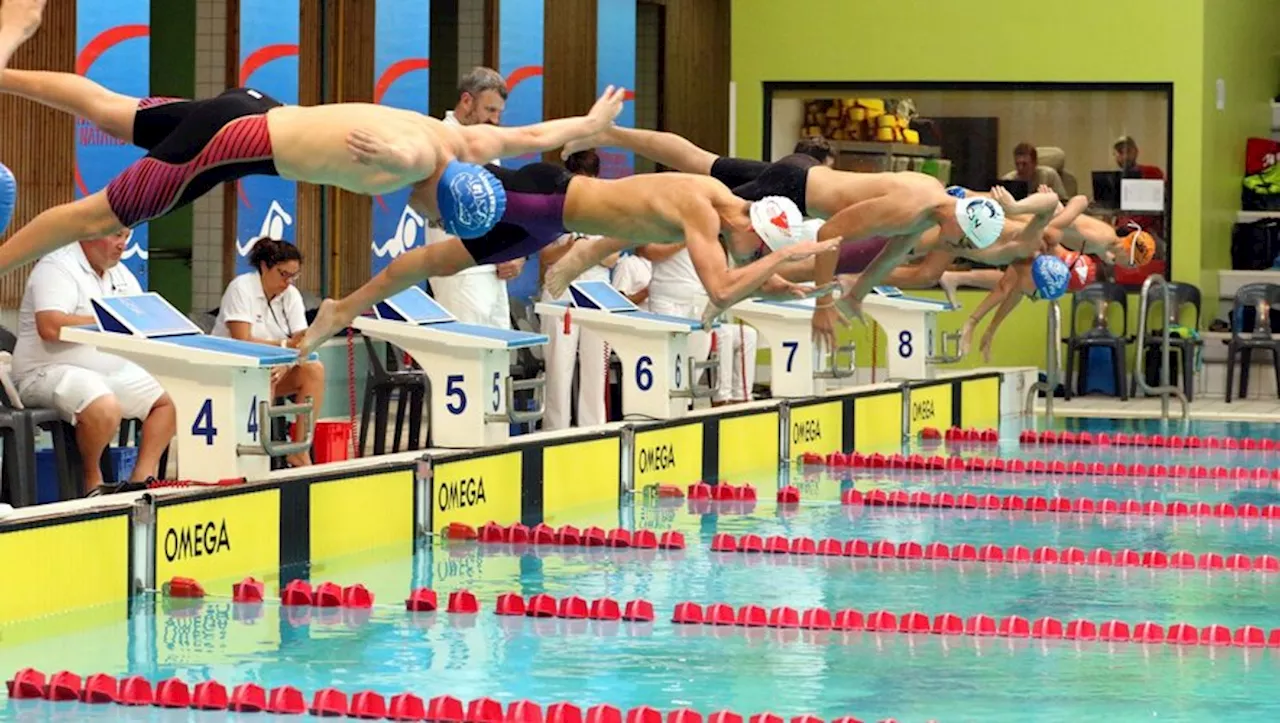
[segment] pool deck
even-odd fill
[[[1126,419],[1160,418],[1160,403],[1159,398],[1147,398],[1133,399],[1123,402],[1113,397],[1077,397],[1068,402],[1060,398],[1054,399],[1054,414],[1058,417],[1076,418],[1080,417]],[[1234,401],[1228,404],[1219,396],[1192,400],[1190,415],[1192,419],[1200,420],[1280,423],[1280,399]],[[1176,400],[1170,402],[1171,417],[1177,418],[1180,413],[1180,406]],[[1036,401],[1036,412],[1043,415],[1045,408],[1044,399]]]

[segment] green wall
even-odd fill
[[[1206,304],[1216,310],[1218,290],[1217,269],[1230,268],[1230,234],[1240,208],[1241,184],[1247,137],[1270,137],[1271,102],[1280,91],[1280,44],[1276,37],[1280,27],[1280,3],[1275,0],[1206,0],[1204,4],[1204,32],[1203,97],[1201,248],[1202,276],[1200,282]],[[1216,81],[1222,79],[1225,85],[1225,101],[1223,110],[1216,109]]]
[[[764,81],[835,81],[1172,82],[1174,86],[1174,200],[1173,205],[1174,279],[1201,283],[1202,142],[1205,108],[1203,23],[1206,4],[1236,5],[1235,0],[1076,0],[1068,8],[1052,3],[1029,3],[1022,0],[985,0],[977,10],[974,4],[913,0],[886,2],[811,0],[800,13],[791,4],[770,0],[733,0],[731,74],[737,90],[737,153],[757,157],[762,146]],[[1006,321],[994,345],[994,364],[1042,366],[1044,359],[1046,306],[1024,302]],[[939,325],[943,331],[957,330],[986,292],[961,292],[964,310],[940,316]],[[870,362],[870,339],[857,323],[852,338],[859,346],[859,364]],[[1140,33],[1131,50],[1120,53],[1119,34]],[[1088,43],[1101,43],[1117,52],[1089,52]],[[959,367],[983,366],[975,354]],[[1228,39],[1223,42],[1224,52],[1235,52]],[[1246,4],[1265,6],[1268,0]]]
[[[151,91],[152,95],[191,98],[195,97],[195,64],[196,0],[152,0],[151,15]],[[194,227],[192,206],[188,206],[150,223],[149,228],[150,237],[149,282],[150,290],[158,292],[184,313],[189,312],[192,301],[192,269],[189,261]],[[168,250],[186,250],[188,259],[156,258]]]

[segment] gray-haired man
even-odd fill
[[[463,322],[510,329],[510,310],[506,281],[520,275],[525,259],[519,259],[495,265],[489,264],[477,266],[450,277],[434,277],[429,280],[433,296]],[[509,91],[503,76],[491,68],[475,67],[464,75],[459,84],[459,99],[454,110],[446,112],[444,122],[459,125],[499,124]],[[449,237],[442,229],[433,226],[427,230],[427,243],[435,243]]]

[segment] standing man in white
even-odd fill
[[[576,360],[578,371],[579,389],[577,405],[577,427],[601,425],[607,423],[605,401],[608,348],[601,336],[574,323],[571,316],[567,330],[563,320],[555,316],[541,319],[542,333],[550,338],[546,348],[546,395],[543,430],[549,431],[569,428],[572,416],[571,393]],[[588,149],[565,158],[565,167],[573,173],[598,178],[600,161],[595,150]],[[540,253],[540,268],[544,270],[554,264],[581,238],[598,238],[568,232]],[[578,281],[610,281],[610,269],[617,261],[616,254],[578,276]],[[565,300],[570,295],[567,291],[558,298],[552,296],[544,289],[541,296],[544,302]]]
[[[524,265],[524,258],[496,264],[476,265],[449,277],[430,277],[429,282],[433,297],[462,322],[507,329],[511,328],[509,302],[506,281],[518,277]],[[465,126],[482,124],[499,125],[508,92],[504,78],[495,70],[485,67],[475,67],[464,76],[459,85],[459,99],[455,109],[446,113],[444,123]],[[448,238],[448,234],[434,222],[426,230],[426,243],[436,243]],[[493,165],[500,165],[500,161],[494,160]]]

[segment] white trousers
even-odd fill
[[[511,329],[511,313],[506,282],[498,279],[495,272],[487,270],[445,277],[432,277],[429,281],[433,297],[461,322],[505,329]]]
[[[606,380],[608,349],[601,336],[573,322],[565,333],[563,318],[545,317],[541,319],[542,333],[550,338],[545,348],[546,384],[545,410],[543,420],[543,430],[556,430],[569,428],[571,423],[571,394],[576,360],[579,370],[578,427],[598,426],[606,423],[605,397],[607,385]]]
[[[719,354],[718,386],[713,393],[713,399],[718,402],[737,401],[749,401],[756,374],[756,358],[758,343],[758,332],[751,326],[725,322],[714,330],[715,346]],[[697,319],[701,317],[706,305],[706,299],[696,299],[690,302],[679,302],[668,299],[649,297],[650,310],[655,313]],[[699,331],[689,334],[687,352],[690,358],[699,361],[708,360],[712,346],[712,333]]]

